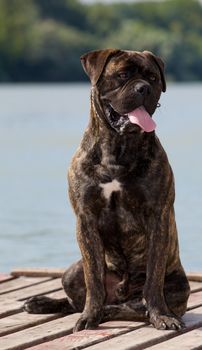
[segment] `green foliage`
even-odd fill
[[[80,64],[80,55],[90,50],[108,47],[137,50],[150,50],[162,57],[166,63],[167,77],[173,80],[183,81],[188,80],[202,80],[202,5],[196,0],[169,0],[158,2],[121,3],[104,5],[100,3],[88,5],[81,4],[78,0],[0,0],[0,81],[77,81],[87,79]]]
[[[32,40],[27,48],[26,55],[29,64],[29,68],[32,72],[32,81],[48,81],[51,76],[51,81],[69,81],[80,80],[84,74],[80,62],[80,56],[85,52],[90,50],[95,41],[94,37],[87,33],[83,33],[75,28],[61,24],[49,19],[33,26]],[[94,47],[97,48],[96,43],[94,43]]]

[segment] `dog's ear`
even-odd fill
[[[92,85],[96,85],[103,71],[108,59],[113,55],[114,55],[119,52],[120,52],[120,50],[114,49],[104,49],[106,50],[102,50],[92,51],[85,54],[80,57],[82,65],[84,69],[84,70],[89,77],[91,81]]]
[[[148,57],[153,61],[155,62],[159,69],[161,77],[162,85],[162,91],[165,92],[166,90],[166,85],[164,69],[164,63],[160,57],[153,54],[152,52],[148,51],[143,51],[143,54]]]

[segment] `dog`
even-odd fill
[[[27,301],[24,307],[28,312],[41,313],[59,312],[66,313],[82,312],[73,331],[96,328],[100,322],[111,320],[128,320],[149,322],[158,329],[173,329],[178,330],[184,327],[181,317],[185,313],[190,292],[189,284],[180,260],[174,209],[175,190],[173,173],[166,154],[155,133],[156,125],[152,117],[158,105],[161,93],[166,91],[164,64],[161,58],[148,51],[139,52],[114,49],[108,49],[89,52],[81,57],[81,62],[92,84],[90,121],[79,147],[72,160],[68,175],[69,183],[69,196],[77,218],[77,238],[83,259],[71,266],[64,274],[62,283],[68,298],[61,300],[54,300],[43,296],[35,297]]]

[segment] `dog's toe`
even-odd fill
[[[155,328],[162,330],[168,329],[169,330],[180,330],[185,327],[184,323],[179,319],[173,316],[161,315],[159,315],[152,319],[151,318],[151,323],[153,324]]]

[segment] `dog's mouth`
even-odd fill
[[[113,108],[111,104],[109,104],[106,109],[106,115],[107,119],[111,126],[113,128],[121,133],[127,128],[133,125],[138,125],[142,132],[150,132],[154,131],[156,127],[156,123],[155,123],[150,115],[146,110],[144,106],[142,105],[131,111],[125,114],[120,114]]]

